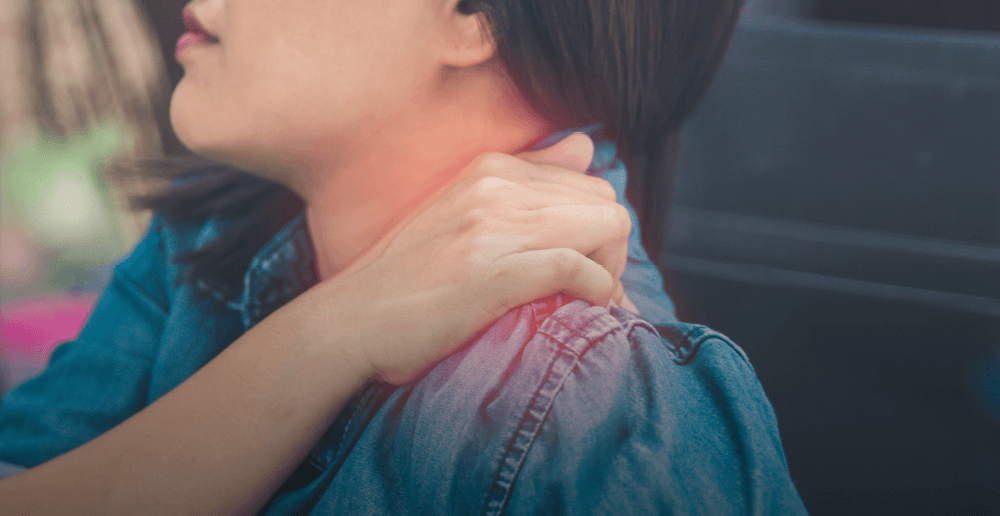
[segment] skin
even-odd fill
[[[523,168],[518,158],[496,156],[468,169],[462,179],[400,226],[342,273],[311,288],[261,321],[178,387],[102,435],[54,459],[0,481],[0,515],[58,515],[69,514],[136,515],[157,514],[214,515],[255,514],[305,456],[353,394],[376,376],[397,384],[407,381],[451,352],[470,335],[505,311],[504,304],[515,306],[562,289],[604,299],[611,293],[611,277],[602,266],[564,249],[519,252],[506,245],[481,245],[496,235],[538,224],[523,213],[575,207],[557,203],[544,190],[572,184],[580,188],[575,198],[614,198],[596,182],[575,183],[590,160],[584,137],[574,137],[529,158],[528,163],[558,163],[578,171],[547,165]],[[581,212],[571,208],[562,222],[556,216],[554,225],[592,238],[580,248],[592,251],[629,228],[594,228],[592,222],[579,223]],[[508,187],[493,188],[499,178],[526,191],[512,202]],[[524,177],[525,172],[547,171],[545,182]],[[455,318],[428,318],[428,312],[456,314]],[[399,324],[381,324],[389,317]]]
[[[360,256],[414,208],[480,154],[491,151],[513,154],[558,129],[525,104],[497,61],[494,44],[478,17],[458,13],[455,0],[285,0],[200,0],[188,4],[207,31],[220,39],[216,45],[190,47],[178,56],[186,72],[171,102],[171,120],[180,139],[194,151],[286,185],[303,197],[322,278],[330,278]]]
[[[171,119],[182,141],[194,151],[285,184],[303,196],[322,281],[260,322],[179,386],[101,436],[47,462],[0,481],[0,514],[254,514],[295,468],[356,391],[375,379],[398,383],[409,382],[511,308],[562,290],[601,305],[624,297],[618,279],[624,267],[630,219],[608,182],[582,174],[593,157],[593,143],[584,135],[573,136],[544,151],[512,155],[555,129],[525,106],[495,60],[495,48],[476,17],[458,14],[456,0],[199,0],[189,4],[208,31],[220,38],[217,44],[187,47],[179,56],[186,74],[172,98]]]

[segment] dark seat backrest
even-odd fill
[[[792,473],[812,514],[891,514],[1000,513],[1000,34],[934,31],[750,17],[738,29],[723,68],[683,133],[673,207],[661,264],[681,316],[726,332],[746,349],[776,409]]]
[[[751,18],[735,35],[727,58],[710,91],[686,128],[682,143],[669,253],[686,257],[745,262],[899,287],[968,296],[939,296],[910,292],[913,299],[1000,315],[1000,34],[947,33],[793,22],[778,18]],[[706,247],[702,240],[714,232],[728,245]],[[889,287],[884,294],[894,298],[908,294]],[[883,271],[877,263],[890,258],[895,266]]]

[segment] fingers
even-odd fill
[[[523,223],[527,226],[533,228],[525,241],[525,250],[533,250],[551,248],[570,248],[588,257],[608,270],[614,280],[618,280],[623,272],[627,261],[628,239],[631,229],[631,219],[627,210],[618,204],[592,206],[551,206],[532,211]]]
[[[613,186],[606,180],[588,175],[582,172],[547,163],[535,163],[523,160],[517,157],[496,153],[491,153],[482,157],[468,180],[477,181],[490,176],[501,178],[516,182],[530,188],[535,188],[544,184],[559,185],[613,201],[617,201],[617,195]]]
[[[614,299],[617,303],[621,304],[621,298],[624,293],[621,289],[620,282],[620,278],[624,271],[627,261],[628,246],[627,233],[625,233],[625,237],[604,242],[594,251],[586,255],[586,256],[606,269],[618,285]]]
[[[584,300],[595,306],[615,306],[629,311],[637,315],[641,315],[639,310],[625,292],[621,282],[613,279],[605,268],[571,249],[563,248],[531,251],[509,255],[502,260],[496,279],[489,283],[501,291],[491,293],[505,300],[501,312],[562,291]]]
[[[583,299],[596,306],[607,306],[614,288],[614,282],[606,269],[573,249],[560,248],[529,251],[507,255],[497,262],[493,280],[488,283],[493,287],[500,290],[493,294],[504,300],[503,308],[510,309],[559,292],[564,291],[576,297]]]
[[[593,142],[589,136],[583,133],[577,132],[566,137],[550,147],[535,151],[529,151],[518,154],[517,158],[537,164],[544,163],[557,166],[577,172],[585,172],[592,162],[595,148]]]
[[[556,206],[578,205],[611,207],[618,204],[615,200],[576,188],[553,183],[535,182],[528,185],[496,176],[486,176],[475,183],[469,190],[465,198],[479,206],[506,206],[522,210],[533,210]]]
[[[622,307],[625,298],[625,294],[623,285],[620,281],[616,281],[613,291],[611,296],[610,303],[618,307]]]

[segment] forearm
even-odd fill
[[[341,323],[324,314],[322,341],[310,330],[318,314],[311,313],[307,292],[254,327],[181,385],[118,426],[86,444],[37,467],[0,481],[0,514],[253,514],[298,464],[344,406],[346,400],[365,383],[370,376],[362,355],[354,352],[348,340],[334,335],[336,329],[350,327],[349,315]]]

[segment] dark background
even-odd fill
[[[993,0],[820,0],[815,2],[813,9],[813,16],[819,19],[855,22],[862,22],[924,27],[993,31],[1000,30],[1000,3]]]
[[[776,411],[791,474],[812,515],[883,515],[1000,514],[1000,35],[995,4],[984,2],[853,2],[840,0],[797,9],[813,17],[745,19],[714,84],[683,132],[674,199],[661,266],[681,319],[706,324],[730,336],[745,349]]]

